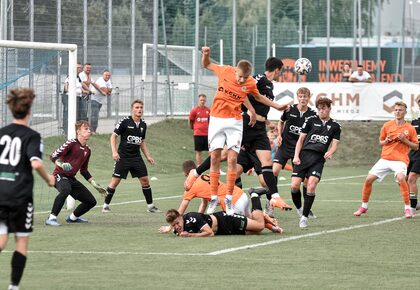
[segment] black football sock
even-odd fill
[[[112,199],[115,192],[115,189],[113,188],[107,187],[107,190],[108,194],[105,198],[104,204],[105,203],[109,205],[110,204]]]
[[[259,196],[252,196],[251,199],[252,211],[257,210],[261,210],[262,212],[262,208],[260,198]]]
[[[242,184],[241,177],[238,177],[235,181],[235,185],[240,188],[242,188]]]
[[[413,194],[415,193],[410,193],[410,204],[411,208],[416,208],[417,204],[417,195]]]
[[[149,186],[143,187],[142,188],[143,193],[146,200],[146,203],[149,205],[153,203],[152,192],[150,185]]]
[[[303,212],[303,216],[308,217],[315,198],[315,193],[307,193],[304,197],[304,203]]]
[[[273,171],[272,166],[266,166],[262,167],[262,172],[264,180],[271,194],[278,193],[276,179],[273,174]]]
[[[304,195],[308,194],[307,193],[307,188],[304,184],[302,187],[303,196]]]
[[[300,209],[302,206],[301,195],[301,191],[299,190],[295,192],[292,189],[291,194],[292,200],[296,208],[296,209]]]
[[[211,160],[210,156],[204,160],[196,169],[197,174],[200,175],[204,173],[206,171],[210,169]]]
[[[17,251],[14,251],[11,262],[12,269],[11,274],[11,285],[16,286],[18,286],[21,280],[24,270],[26,262],[27,257]]]

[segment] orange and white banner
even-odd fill
[[[297,103],[296,93],[299,87],[307,87],[311,92],[311,100],[309,105],[316,110],[315,105],[316,100],[321,97],[326,97],[333,100],[331,115],[333,119],[342,120],[388,120],[393,118],[393,105],[398,101],[402,101],[406,103],[408,107],[407,119],[417,118],[417,113],[419,109],[417,105],[417,100],[420,99],[420,83],[321,83],[278,83],[274,82],[274,88],[275,102],[282,104],[290,104]],[[271,109],[268,115],[269,120],[279,120],[282,113],[276,110]]]

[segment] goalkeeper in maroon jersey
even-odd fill
[[[88,121],[78,121],[75,126],[77,138],[68,140],[59,148],[53,152],[50,158],[56,165],[53,174],[56,180],[55,186],[59,192],[55,200],[49,217],[45,222],[46,225],[55,226],[59,226],[57,218],[64,204],[66,199],[69,195],[81,202],[77,208],[66,218],[66,222],[71,223],[88,223],[86,219],[80,217],[96,205],[96,200],[90,191],[80,182],[74,177],[80,169],[81,175],[99,192],[104,196],[108,195],[106,189],[97,184],[88,170],[88,165],[91,154],[91,150],[86,143],[91,135]]]

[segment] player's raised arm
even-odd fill
[[[267,106],[272,107],[280,111],[283,111],[289,108],[289,106],[288,104],[282,105],[276,103],[270,100],[264,96],[258,93],[254,93],[252,94],[257,101]]]
[[[202,66],[205,68],[209,68],[207,67],[211,64],[210,55],[210,48],[205,46],[206,47],[202,47]]]

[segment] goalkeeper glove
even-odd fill
[[[94,180],[92,178],[91,182],[92,186],[104,197],[106,197],[108,194],[107,190],[99,184]]]
[[[73,169],[71,164],[70,163],[62,162],[59,160],[58,160],[54,163],[58,166],[62,168],[65,172],[69,172]]]

